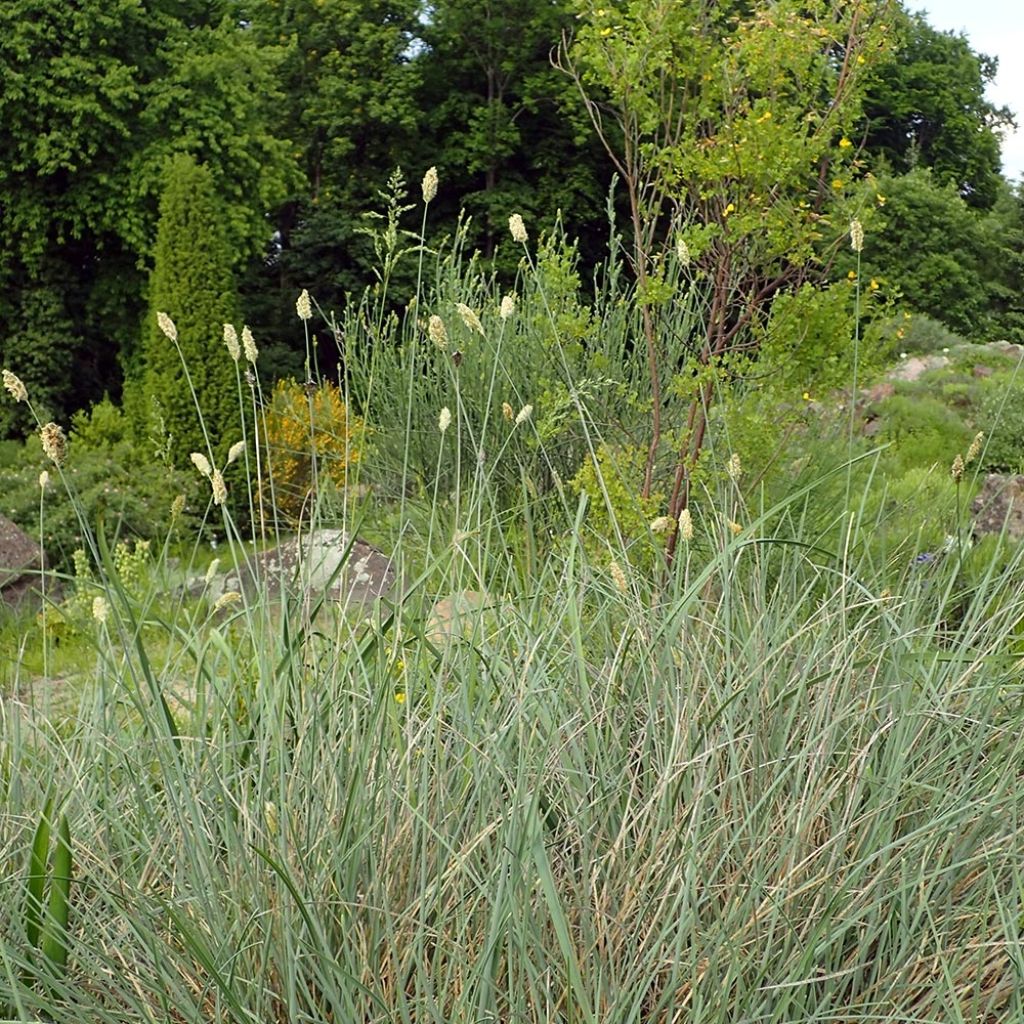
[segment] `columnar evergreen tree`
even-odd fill
[[[121,383],[120,365],[132,365],[146,283],[143,265],[151,260],[165,160],[176,152],[190,152],[208,167],[222,200],[233,257],[237,262],[267,247],[267,210],[278,204],[299,175],[287,131],[272,131],[268,124],[281,103],[278,66],[283,54],[277,39],[259,44],[232,0],[79,0],[71,5],[42,0],[3,0],[0,9],[0,359],[22,368],[37,400],[59,418],[109,392],[117,398]],[[29,424],[22,418],[0,418],[0,434],[22,432]]]
[[[240,436],[236,371],[223,341],[223,324],[237,320],[237,301],[222,213],[209,171],[187,155],[179,155],[168,162],[167,179],[161,202],[154,268],[150,280],[149,310],[143,333],[140,370],[129,386],[126,404],[149,436],[169,437],[168,450],[175,466],[187,465],[189,454],[196,451],[210,456],[221,466],[227,450]],[[166,313],[176,326],[177,342],[173,342],[158,325],[158,313]],[[196,404],[202,409],[202,423]]]

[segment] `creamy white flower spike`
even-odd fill
[[[436,196],[438,188],[438,173],[436,167],[432,166],[426,172],[422,181],[422,195],[424,203],[430,203]]]
[[[509,227],[513,240],[518,243],[526,243],[528,240],[528,234],[522,216],[516,212],[509,219]]]
[[[166,313],[161,311],[157,313],[157,320],[158,326],[162,333],[170,340],[176,342],[178,337],[176,327],[170,316]]]

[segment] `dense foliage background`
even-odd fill
[[[159,202],[176,157],[185,153],[205,168],[219,201],[225,245],[243,316],[260,339],[265,369],[298,373],[304,359],[287,327],[295,294],[306,286],[325,309],[338,309],[371,279],[376,254],[364,220],[396,165],[412,182],[436,164],[443,186],[431,213],[431,236],[451,235],[463,210],[467,241],[507,275],[515,263],[495,245],[511,212],[548,227],[560,212],[587,266],[602,255],[607,241],[606,197],[615,170],[558,49],[589,31],[613,33],[636,5],[595,6],[573,0],[298,0],[294,1],[86,0],[72,8],[45,0],[10,0],[0,12],[0,358],[27,382],[42,413],[63,418],[108,394],[116,400],[139,355],[151,272],[156,261]],[[935,31],[920,14],[874,4],[890,45],[870,71],[861,111],[845,128],[849,172],[841,200],[870,185],[879,198],[872,229],[880,240],[869,269],[891,297],[977,339],[991,339],[1019,330],[1024,312],[1024,197],[1000,175],[998,132],[1012,117],[983,98],[995,61],[973,51],[963,37]],[[0,408],[0,434],[19,437],[31,427],[24,406]],[[746,7],[715,4],[704,27],[725,34]],[[627,196],[620,181],[615,200],[623,229],[629,224]],[[602,125],[614,148],[625,128],[611,117]],[[601,101],[601,87],[589,79],[590,96]]]

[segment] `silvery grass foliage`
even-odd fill
[[[482,426],[450,379],[454,400],[417,405],[425,363],[408,355],[393,378],[383,348],[360,379],[371,420],[376,387],[407,395],[405,443],[430,430],[427,457],[407,454],[404,474],[455,480],[458,498],[427,487],[425,503],[405,501],[399,540],[415,529],[427,538],[420,560],[403,565],[406,593],[371,610],[238,594],[218,607],[167,606],[127,593],[95,538],[105,586],[93,680],[59,719],[33,713],[8,698],[0,705],[0,861],[8,897],[0,902],[0,1007],[11,1020],[78,1022],[546,1022],[975,1021],[1020,1018],[1024,710],[1010,642],[1024,611],[1013,582],[1022,567],[992,568],[964,607],[955,572],[911,573],[888,591],[851,542],[828,549],[801,524],[814,481],[772,510],[746,504],[739,459],[693,515],[652,524],[651,544],[678,529],[679,556],[641,573],[623,534],[589,537],[585,504],[559,491],[568,519],[555,537],[527,482],[510,498],[483,472],[460,473],[456,459],[477,464]],[[65,815],[74,866],[62,969],[42,966],[27,935],[24,893],[41,811]],[[484,607],[453,631],[439,630],[428,614],[434,595],[467,591],[486,595]],[[540,395],[507,393],[491,387],[503,430],[535,429],[545,413]],[[516,314],[559,323],[540,280],[524,269]],[[484,329],[446,310],[447,333],[495,329],[476,293],[452,289]],[[580,447],[595,449],[602,426],[581,402],[570,406]],[[524,465],[498,443],[486,464],[515,475]],[[869,526],[852,517],[832,532],[848,539]],[[538,460],[555,456],[538,430]]]

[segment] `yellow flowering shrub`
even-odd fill
[[[345,486],[350,467],[359,461],[366,428],[361,418],[351,415],[337,386],[331,382],[304,386],[292,378],[277,381],[267,413],[264,443],[267,471],[272,480],[272,488],[264,482],[264,498],[272,499],[276,513],[283,518],[293,522],[309,511],[308,501],[313,491],[314,452],[319,485]]]

